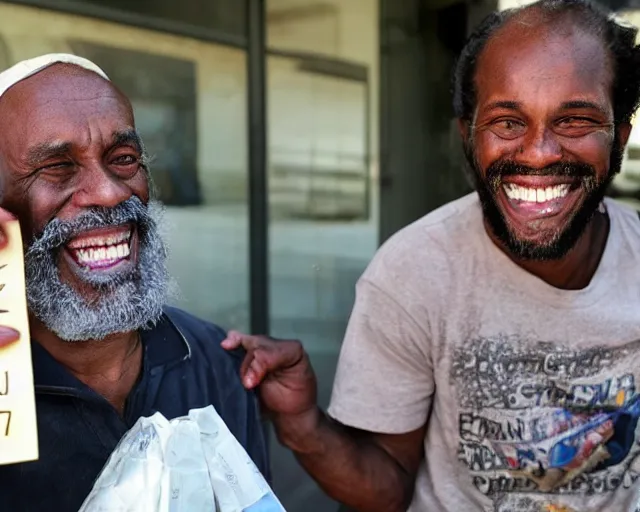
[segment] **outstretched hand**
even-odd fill
[[[307,355],[300,342],[291,340],[278,340],[264,336],[248,335],[231,330],[222,344],[224,349],[233,350],[242,347],[247,353],[240,369],[240,376],[244,386],[248,389],[256,388],[265,409],[272,415],[300,415],[316,409],[316,401],[317,389],[315,376]]]

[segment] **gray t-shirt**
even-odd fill
[[[394,434],[414,431],[427,422],[424,461],[419,471],[411,512],[535,511],[616,512],[640,511],[640,447],[637,427],[640,409],[640,317],[640,221],[636,212],[606,199],[611,231],[599,267],[588,287],[578,291],[558,290],[517,266],[491,242],[483,227],[481,209],[475,193],[440,208],[396,234],[381,248],[357,285],[357,298],[342,349],[329,414],[342,423],[372,432]]]

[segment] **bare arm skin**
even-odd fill
[[[346,427],[325,415],[316,405],[316,380],[307,355],[298,341],[277,341],[263,336],[250,336],[232,332],[222,344],[227,350],[243,346],[248,352],[241,369],[241,378],[248,389],[257,387],[263,406],[273,422],[279,441],[294,452],[300,463],[330,497],[360,512],[405,512],[411,503],[417,471],[423,456],[424,427],[409,433],[397,435],[375,434]]]

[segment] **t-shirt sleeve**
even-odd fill
[[[356,299],[342,347],[328,414],[339,422],[352,427],[372,432],[394,434],[407,433],[421,427],[427,421],[434,389],[433,371],[429,353],[430,342],[426,326],[420,325],[406,310],[403,306],[373,282],[364,277],[359,280],[356,289]]]

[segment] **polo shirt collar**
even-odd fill
[[[191,348],[185,336],[165,312],[156,325],[141,331],[141,338],[144,349],[144,369],[154,374],[187,361],[191,356]],[[35,388],[37,392],[59,393],[79,396],[91,390],[68,371],[45,350],[36,340],[32,340],[31,346]]]

